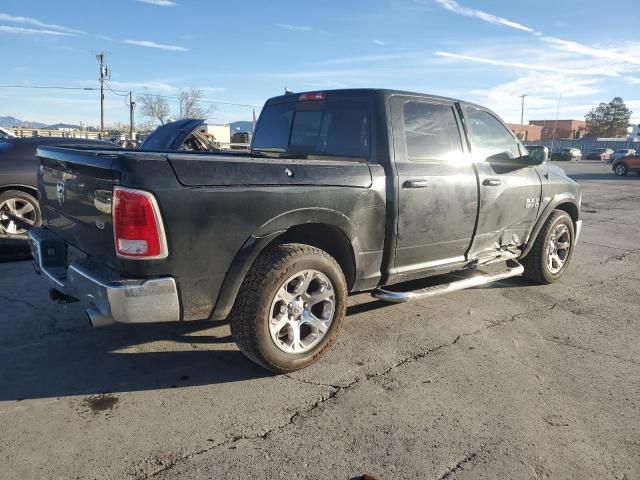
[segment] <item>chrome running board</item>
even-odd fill
[[[408,301],[419,300],[451,292],[483,285],[497,281],[521,275],[524,271],[524,267],[519,264],[507,268],[509,270],[491,274],[483,274],[448,283],[423,288],[411,291],[403,292],[386,290],[382,288],[377,288],[372,292],[372,296],[384,301],[396,303],[403,303]]]

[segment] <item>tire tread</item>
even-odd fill
[[[336,260],[324,250],[305,244],[292,243],[276,245],[257,257],[242,283],[229,318],[231,333],[239,348],[249,359],[269,370],[279,373],[284,373],[291,370],[274,364],[268,360],[258,341],[256,333],[259,327],[258,311],[260,302],[265,291],[269,291],[269,273],[285,269],[287,264],[303,256],[320,256],[334,266],[342,275],[342,271]],[[329,338],[321,349],[312,356],[307,363],[312,363],[322,355],[333,344],[333,338]],[[336,322],[331,335],[335,338],[339,330],[345,314],[337,311],[332,322]]]
[[[569,216],[565,211],[559,210],[554,210],[546,221],[542,229],[538,234],[531,250],[527,256],[520,261],[525,268],[523,276],[528,279],[537,283],[544,284],[552,283],[555,279],[551,280],[545,275],[544,264],[544,256],[546,248],[545,243],[547,237],[551,229],[557,220],[565,216],[572,222]],[[572,231],[572,242],[573,240],[573,228]]]

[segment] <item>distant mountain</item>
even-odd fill
[[[10,116],[0,116],[0,127],[14,127],[37,128],[45,128],[47,125],[43,123],[27,121],[21,120],[17,118]]]
[[[28,121],[23,120],[10,116],[0,116],[0,127],[19,127],[45,129],[43,128],[52,129],[77,129],[81,128],[77,125],[62,123],[58,123],[51,125],[38,122]],[[253,133],[253,125],[252,121],[238,121],[230,123],[231,133],[242,132],[246,132]]]
[[[52,129],[80,129],[80,126],[76,125],[69,124],[63,123],[58,123],[53,125],[49,125],[45,128]]]
[[[242,132],[246,132],[253,133],[253,125],[252,121],[238,121],[230,123],[230,125],[231,133]]]

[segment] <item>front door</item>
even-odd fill
[[[398,281],[422,276],[426,273],[445,269],[450,265],[464,262],[466,253],[472,240],[478,205],[478,190],[476,176],[462,139],[460,124],[454,103],[445,100],[406,96],[392,96],[391,102],[393,137],[398,198],[396,215],[397,229],[394,265],[390,273]]]
[[[467,106],[463,108],[471,142],[472,156],[478,172],[480,189],[480,205],[477,232],[468,257],[482,262],[493,258],[509,249],[514,252],[526,242],[535,224],[540,206],[542,183],[538,168],[526,164],[522,159],[525,150],[507,127],[493,113],[477,107]]]

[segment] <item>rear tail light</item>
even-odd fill
[[[113,215],[114,235],[116,252],[119,257],[133,259],[157,259],[166,258],[168,254],[166,239],[161,216],[157,203],[153,195],[149,192],[119,187],[114,187]]]
[[[301,101],[314,101],[325,100],[326,96],[327,95],[323,92],[307,92],[309,93],[304,93],[299,96],[298,100]]]

